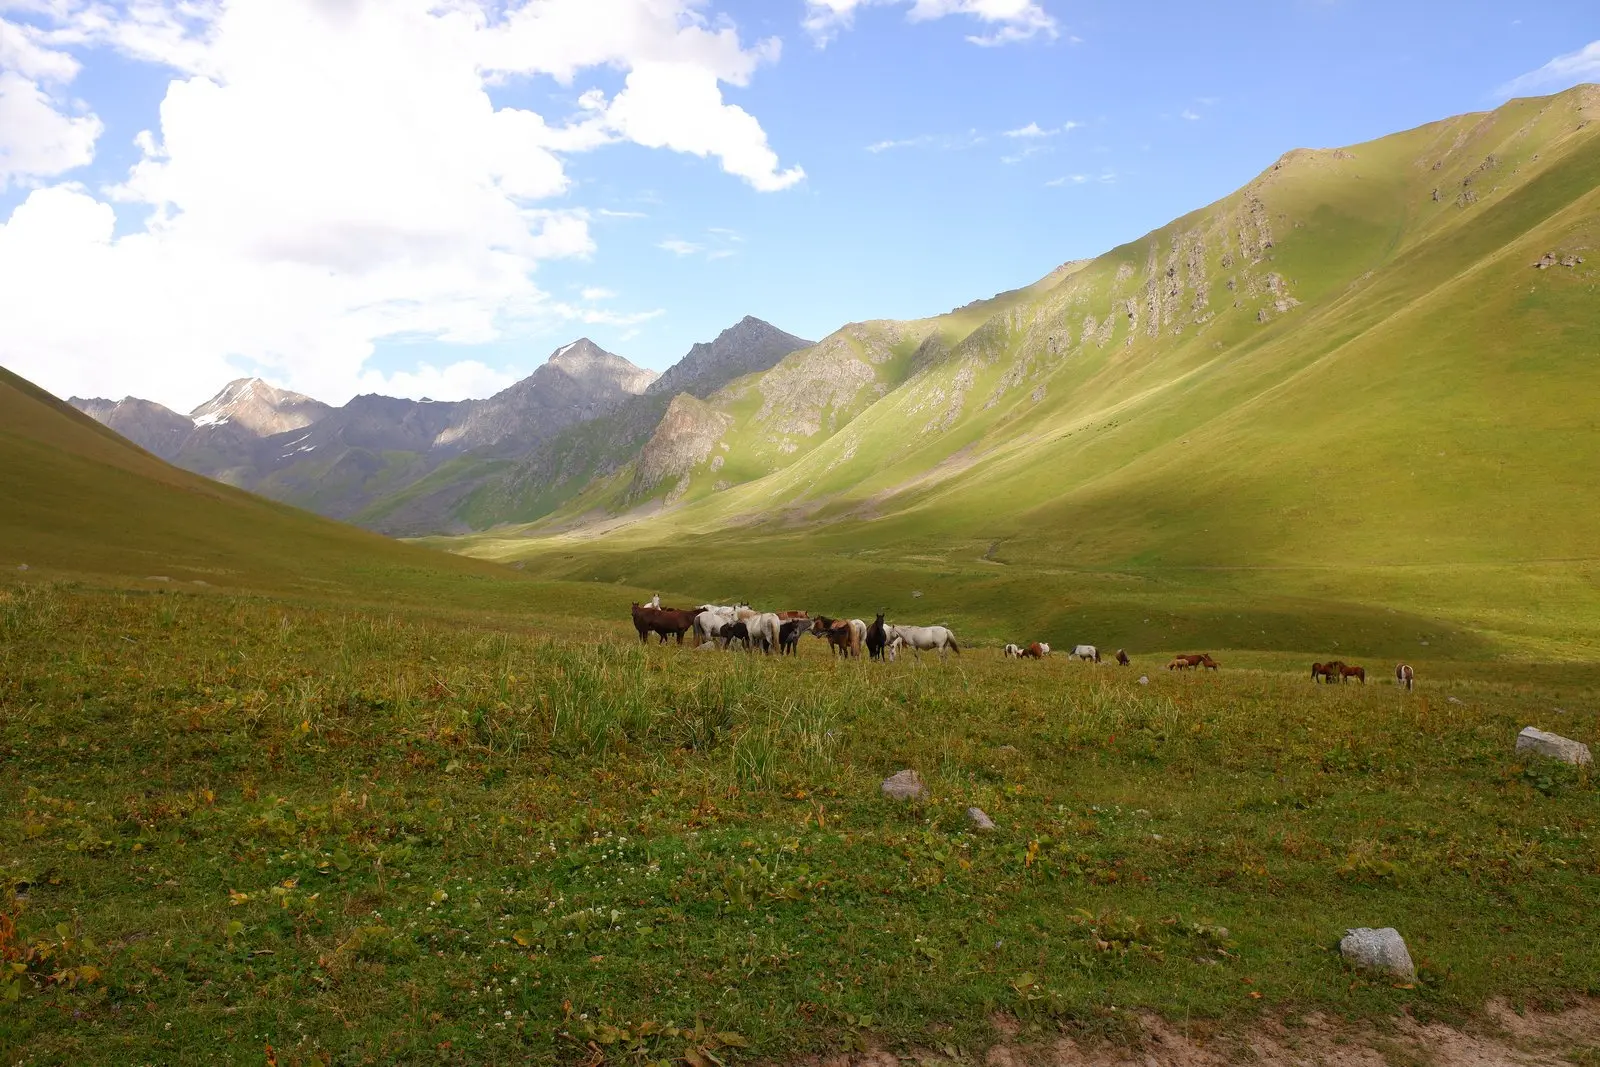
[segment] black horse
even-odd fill
[[[883,659],[887,642],[883,611],[879,612],[874,621],[867,629],[865,641],[871,659]]]
[[[798,644],[803,633],[810,629],[812,624],[808,618],[787,620],[780,625],[780,653],[798,655]]]

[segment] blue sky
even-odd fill
[[[187,409],[237,373],[256,373],[338,403],[367,389],[443,397],[480,395],[528,373],[555,348],[579,335],[658,370],[747,313],[813,339],[857,319],[922,317],[1034,280],[1065,260],[1095,255],[1234,190],[1291,147],[1346,144],[1600,76],[1600,6],[1590,2],[1379,2],[1307,0],[1212,5],[1051,0],[874,0],[840,18],[805,0],[550,0],[522,37],[462,34],[459,54],[433,45],[427,0],[218,0],[187,21],[125,11],[122,24],[91,23],[80,0],[53,0],[57,8],[0,0],[0,222],[0,293],[25,294],[25,321],[0,313],[0,361],[59,393],[139,394]],[[479,11],[480,31],[518,13],[526,0],[499,0]]]

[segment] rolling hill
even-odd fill
[[[312,515],[176,468],[14,374],[0,368],[0,568],[14,577],[82,580],[140,589],[224,590],[346,603],[408,602],[441,608],[511,610],[573,597],[558,585],[537,583],[510,569],[410,545]]]
[[[1600,87],[1585,86],[1554,97],[1522,100],[1343,149],[1290,151],[1237,193],[1086,263],[1070,263],[1034,285],[927,321],[859,323],[674,413],[630,462],[598,477],[543,522],[448,542],[449,547],[498,559],[536,559],[562,573],[716,591],[845,597],[858,614],[880,605],[993,629],[1002,607],[1040,636],[1083,635],[1167,647],[1201,635],[1239,647],[1363,647],[1426,656],[1444,649],[1590,656],[1600,648],[1600,515],[1589,499],[1600,456],[1600,256]]]

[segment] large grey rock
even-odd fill
[[[928,795],[928,790],[921,776],[915,770],[905,769],[884,780],[881,787],[883,794],[891,799],[907,801],[921,799]]]
[[[975,806],[967,808],[966,816],[970,825],[974,830],[987,832],[996,830],[996,825],[982,809]]]
[[[1407,982],[1414,981],[1416,976],[1415,968],[1404,940],[1393,927],[1377,929],[1368,928],[1349,929],[1340,943],[1340,951],[1345,960],[1357,967],[1390,975]]]
[[[1520,752],[1526,751],[1549,758],[1572,764],[1587,765],[1593,763],[1588,745],[1529,726],[1518,735],[1515,749]]]

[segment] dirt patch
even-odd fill
[[[949,1051],[914,1050],[896,1055],[880,1049],[801,1060],[796,1067],[892,1067],[968,1063],[994,1067],[1227,1067],[1237,1064],[1277,1067],[1563,1067],[1600,1061],[1600,1000],[1589,999],[1560,1013],[1517,1013],[1503,1002],[1491,1002],[1478,1020],[1462,1029],[1438,1023],[1423,1024],[1405,1015],[1383,1024],[1338,1020],[1316,1013],[1292,1019],[1264,1019],[1245,1030],[1198,1032],[1149,1014],[1138,1018],[1138,1034],[1126,1044],[1078,1042],[1066,1037],[1027,1042],[1022,1025],[1011,1016],[997,1015],[990,1019],[999,1042],[978,1055],[952,1057]]]

